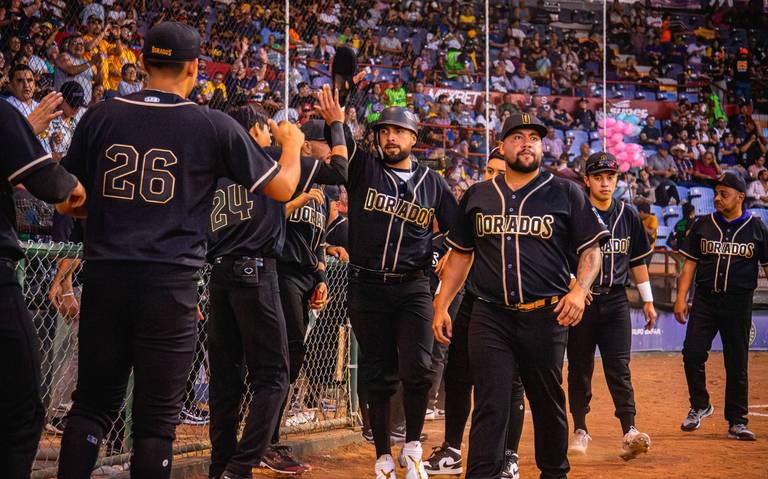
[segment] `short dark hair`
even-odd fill
[[[34,75],[33,71],[28,65],[20,63],[17,63],[10,69],[8,74],[8,78],[12,80],[17,72],[25,71],[29,71],[30,72]]]
[[[176,75],[180,75],[185,68],[187,62],[170,62],[154,60],[154,59],[145,58],[143,61],[145,67],[147,71],[154,70],[164,71],[165,72]]]
[[[133,63],[127,63],[122,67],[121,72],[121,74],[124,76],[129,68],[133,68],[136,69],[136,65]]]
[[[640,202],[637,206],[638,211],[643,213],[650,214],[651,210],[651,208],[650,203],[644,202]]]

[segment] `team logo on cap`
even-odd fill
[[[601,154],[598,159],[600,161],[607,161],[608,159],[607,155],[605,154]]]
[[[151,53],[166,56],[172,56],[172,49],[168,49],[156,47],[157,46],[152,46],[151,49]]]
[[[523,124],[527,124],[531,123],[530,118],[531,117],[527,114],[522,114],[521,116],[521,120]]]

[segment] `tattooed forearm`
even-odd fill
[[[602,255],[599,245],[595,244],[583,252],[580,256],[577,271],[577,281],[578,283],[584,291],[589,291],[599,272]]]

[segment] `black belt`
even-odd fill
[[[366,269],[350,264],[349,269],[350,276],[361,280],[389,284],[400,284],[421,278],[426,277],[424,270],[417,270],[401,273],[393,273]]]
[[[544,298],[524,303],[503,304],[485,300],[482,298],[477,298],[481,300],[503,309],[520,312],[529,312],[552,306],[558,303],[561,298],[560,296],[551,296],[553,297]]]
[[[622,285],[618,286],[609,287],[605,286],[593,286],[590,291],[593,296],[597,296],[606,295],[611,293],[620,289],[624,289],[626,288]]]

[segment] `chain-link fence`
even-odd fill
[[[19,265],[19,275],[26,301],[40,339],[42,364],[41,393],[46,411],[46,424],[41,440],[33,478],[55,477],[61,437],[77,379],[77,331],[79,308],[82,245],[71,243],[52,243],[26,242],[25,247],[26,257]],[[328,269],[329,302],[323,311],[311,311],[306,339],[307,353],[299,378],[289,392],[289,399],[283,417],[282,435],[319,431],[354,425],[350,380],[350,351],[352,335],[346,312],[346,283],[347,265],[329,258]],[[209,374],[207,352],[208,285],[209,271],[207,266],[201,273],[199,288],[199,334],[194,362],[188,381],[174,451],[178,454],[208,454],[210,445],[208,429],[208,382]],[[98,461],[99,472],[109,475],[126,467],[131,446],[131,385],[119,414],[112,424],[103,442]],[[246,417],[251,392],[247,391],[240,417]]]

